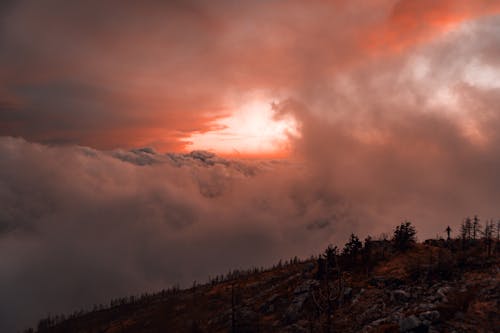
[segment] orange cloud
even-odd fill
[[[233,3],[213,1],[209,6],[204,2],[127,2],[119,4],[94,2],[76,3],[54,0],[47,4],[31,1],[11,5],[5,12],[0,37],[0,103],[16,99],[16,108],[2,108],[0,115],[0,135],[15,135],[38,141],[59,142],[67,141],[106,149],[110,148],[151,145],[158,149],[184,150],[191,135],[221,129],[216,120],[234,112],[226,106],[227,96],[242,95],[255,91],[264,91],[272,100],[291,97],[314,101],[323,89],[331,84],[331,79],[374,56],[383,57],[425,42],[467,20],[500,12],[500,4],[495,1],[468,1],[464,0],[424,1],[309,1],[306,6],[303,1]]]
[[[435,36],[444,33],[453,29],[463,22],[469,20],[482,16],[498,14],[500,11],[500,3],[496,1],[443,0],[436,1],[432,0],[412,1],[414,0],[398,0],[389,13],[387,20],[368,35],[366,46],[371,51],[376,53],[393,52],[401,51],[413,45],[422,43],[431,39]]]

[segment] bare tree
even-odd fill
[[[472,236],[473,240],[476,240],[478,235],[480,234],[481,230],[480,220],[476,214],[473,219],[472,226]]]
[[[335,246],[328,246],[323,255],[320,256],[318,263],[324,264],[323,273],[321,276],[320,286],[312,294],[312,298],[318,314],[320,318],[319,322],[324,327],[324,331],[328,333],[332,332],[332,318],[335,304],[340,298],[343,286],[342,281],[342,273],[337,259],[338,257],[338,248]],[[335,278],[339,279],[339,284],[335,283]],[[326,319],[323,324],[322,317],[326,317]]]
[[[450,226],[448,225],[446,229],[445,230],[447,233],[447,241],[450,241],[451,237],[450,238],[451,232],[452,230]]]
[[[484,238],[487,254],[488,257],[492,255],[491,254],[493,240],[494,224],[492,219],[490,222],[486,221],[484,232]]]

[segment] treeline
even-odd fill
[[[231,270],[225,274],[217,275],[214,277],[209,276],[208,283],[212,285],[230,282],[238,279],[252,276],[258,274],[270,271],[277,269],[285,268],[293,265],[297,265],[302,263],[305,261],[296,256],[284,261],[279,259],[279,262],[269,267],[255,267],[247,269],[241,269]],[[197,286],[196,280],[193,284],[193,288]],[[309,259],[316,259],[313,256]]]
[[[82,317],[102,311],[109,311],[115,309],[126,307],[140,306],[142,304],[148,303],[155,299],[168,297],[177,294],[181,289],[177,284],[167,289],[164,289],[156,293],[144,293],[140,295],[135,295],[111,299],[110,304],[96,304],[90,309],[80,309],[68,315],[61,314],[61,315],[49,315],[38,322],[36,330],[29,328],[24,331],[25,333],[42,332],[46,331],[53,327],[60,325],[66,326],[71,327],[71,322],[74,320],[81,319]]]
[[[336,246],[330,245],[325,250],[316,260],[317,269],[315,278],[318,282],[318,286],[312,294],[313,304],[310,310],[313,315],[310,322],[311,331],[333,332],[333,311],[341,307],[352,291],[352,286],[348,284],[350,279],[355,273],[358,278],[367,279],[375,284],[382,283],[389,283],[401,284],[419,280],[430,283],[453,278],[463,273],[464,268],[475,266],[488,266],[493,262],[491,255],[500,253],[500,222],[495,223],[491,220],[486,221],[483,228],[478,217],[465,218],[459,227],[460,233],[453,239],[452,230],[449,225],[445,230],[447,238],[440,237],[427,240],[422,243],[429,246],[427,250],[413,251],[406,255],[402,267],[408,275],[409,281],[404,282],[395,277],[390,280],[378,281],[372,273],[373,268],[382,262],[396,255],[407,252],[417,246],[416,229],[410,221],[406,221],[395,227],[391,237],[384,235],[375,240],[369,236],[362,242],[356,234],[352,233],[342,249]]]
[[[57,315],[49,314],[38,322],[36,329],[31,328],[25,329],[23,333],[45,332],[56,326],[60,328],[71,327],[72,321],[81,319],[85,316],[94,314],[101,311],[111,311],[115,309],[122,310],[133,307],[139,307],[143,304],[146,304],[156,300],[162,299],[176,295],[182,290],[178,283],[168,288],[154,293],[146,293],[112,299],[108,304],[94,304],[91,308],[78,310],[68,315],[61,314]],[[214,285],[222,283],[228,283],[276,269],[285,269],[291,266],[300,264],[305,261],[295,256],[286,260],[281,260],[276,264],[270,267],[254,267],[247,269],[239,269],[231,270],[225,274],[216,275],[215,277],[208,276],[208,285]],[[200,284],[196,281],[193,281],[192,286],[184,290],[194,290],[206,284]],[[312,256],[309,260],[316,259]]]
[[[379,259],[385,259],[388,254],[396,252],[404,252],[417,245],[417,232],[415,226],[408,220],[393,228],[392,238],[383,233],[376,241],[373,237],[369,236],[362,242],[356,234],[352,233],[341,250],[338,246],[330,245],[317,257],[318,275],[321,276],[333,267],[342,267],[347,270],[360,269],[369,270]],[[482,250],[487,257],[500,253],[500,221],[486,220],[484,226],[476,214],[473,218],[467,216],[459,226],[459,234],[452,238],[453,230],[449,225],[444,231],[447,237],[438,237],[426,240],[422,243],[429,245],[446,248],[455,253],[459,250],[465,251],[471,249],[477,250]]]

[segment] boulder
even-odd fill
[[[353,289],[349,287],[345,288],[343,296],[343,297],[347,299],[351,298],[353,293]]]
[[[399,323],[400,328],[400,332],[411,332],[418,329],[421,325],[423,325],[422,321],[415,316],[416,315],[412,315],[408,317],[406,317],[401,319]]]
[[[309,292],[311,289],[319,284],[319,282],[315,280],[309,279],[307,280],[306,280],[301,284],[295,288],[294,293],[296,295]]]
[[[434,310],[433,311],[429,311],[423,312],[418,315],[419,319],[423,321],[426,320],[432,323],[438,321],[440,317],[440,313],[438,311]]]
[[[293,324],[285,328],[285,332],[290,333],[307,333],[308,331],[303,327],[297,324]]]
[[[409,300],[411,297],[410,293],[407,292],[403,290],[394,290],[391,294],[391,299],[401,302],[405,302]]]

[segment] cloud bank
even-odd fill
[[[0,320],[3,329],[11,330],[14,325],[33,323],[35,319],[50,312],[64,312],[108,300],[112,297],[162,288],[177,283],[188,286],[193,280],[204,281],[209,277],[239,267],[266,265],[294,255],[309,255],[319,250],[319,246],[329,242],[334,230],[345,235],[350,227],[334,223],[347,211],[335,198],[325,198],[319,193],[311,192],[302,166],[281,161],[242,162],[223,159],[206,152],[194,152],[190,154],[159,154],[150,149],[104,152],[76,146],[52,147],[27,142],[21,139],[5,137],[0,139],[0,212],[0,272],[0,289],[4,291],[0,309]]]

